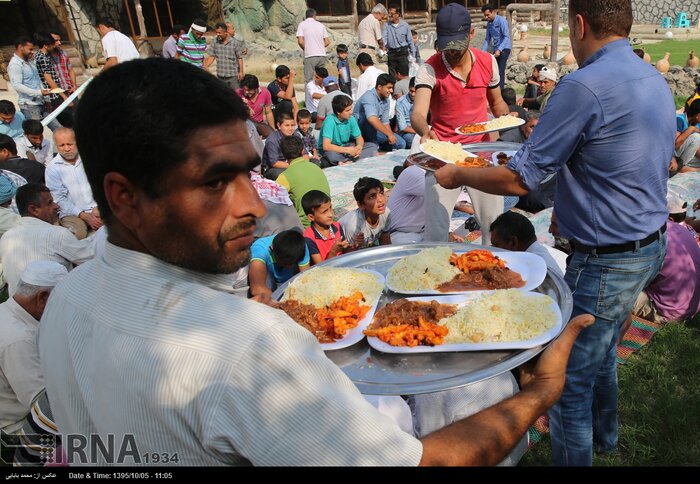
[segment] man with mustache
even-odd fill
[[[250,180],[249,171],[260,162],[246,131],[247,110],[240,99],[217,78],[191,65],[153,58],[118,65],[97,77],[85,91],[76,120],[76,131],[88,177],[109,233],[104,254],[68,276],[53,292],[42,320],[39,344],[48,397],[59,428],[63,434],[97,435],[106,443],[109,434],[132,436],[139,454],[128,455],[123,465],[141,464],[140,456],[157,452],[161,463],[187,465],[340,465],[493,464],[504,457],[539,415],[558,398],[569,348],[587,320],[585,316],[569,325],[564,335],[545,351],[537,367],[521,380],[525,389],[513,397],[418,440],[366,402],[355,386],[323,352],[314,336],[281,311],[231,294],[231,274],[249,263],[255,223],[266,211]],[[101,453],[95,464],[106,464]]]

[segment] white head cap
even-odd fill
[[[191,25],[191,29],[202,33],[206,33],[207,29],[207,27],[205,26],[198,25],[194,23],[192,24]]]
[[[23,282],[30,285],[42,287],[54,287],[67,275],[68,271],[64,266],[54,261],[33,261],[27,265],[20,279]]]
[[[557,80],[557,74],[555,69],[550,67],[544,66],[540,71],[540,76],[538,80],[543,81],[547,79],[556,82]]]

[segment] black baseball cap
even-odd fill
[[[440,51],[444,50],[448,43],[452,41],[464,41],[468,39],[471,28],[471,20],[470,15],[465,6],[457,3],[450,3],[439,10],[436,20],[437,48]]]

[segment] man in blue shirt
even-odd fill
[[[408,92],[398,99],[396,106],[397,129],[400,135],[404,140],[407,146],[411,146],[416,133],[411,124],[411,116],[416,93],[415,82],[415,77],[412,77],[409,82],[409,87]]]
[[[16,112],[16,108],[12,102],[8,100],[0,100],[0,134],[4,134],[13,138],[21,138],[24,133],[22,126],[22,124],[25,119],[24,115],[20,112]]]
[[[403,138],[395,135],[390,127],[389,108],[389,99],[392,95],[395,82],[394,77],[388,74],[380,74],[377,79],[375,88],[364,93],[357,101],[353,113],[359,124],[363,139],[367,142],[377,143],[381,149],[389,151],[393,149],[403,149],[407,146]]]
[[[554,465],[591,465],[593,444],[599,452],[615,451],[618,437],[617,402],[616,346],[621,326],[640,292],[658,274],[666,249],[665,221],[668,215],[665,202],[669,161],[672,157],[676,130],[673,97],[665,81],[657,71],[635,55],[627,39],[633,20],[631,0],[571,0],[569,4],[569,26],[572,49],[580,68],[563,79],[553,94],[532,134],[507,165],[488,169],[465,169],[449,164],[435,173],[438,183],[448,188],[466,185],[491,193],[523,195],[536,188],[549,173],[558,173],[554,209],[561,234],[571,240],[574,251],[567,265],[565,279],[573,293],[573,315],[588,313],[595,315],[595,324],[582,332],[571,353],[562,397],[549,413]]]
[[[481,50],[488,52],[490,42],[493,41],[493,54],[497,61],[500,78],[500,85],[501,91],[504,87],[505,72],[507,61],[511,52],[512,44],[507,20],[503,17],[498,15],[495,9],[490,5],[484,5],[481,10],[487,23],[487,28],[486,37]]]
[[[44,102],[44,96],[49,94],[49,89],[44,89],[41,82],[36,66],[32,61],[34,56],[34,51],[35,47],[32,41],[27,37],[19,37],[15,42],[15,53],[8,64],[7,69],[10,80],[12,86],[18,94],[18,104],[25,118],[40,120],[47,114]]]
[[[396,4],[391,4],[388,9],[388,20],[383,27],[382,32],[383,43],[387,47],[389,75],[394,76],[401,65],[407,73],[409,70],[409,63],[408,56],[411,55],[416,59],[416,50],[410,26],[405,21],[401,19],[401,10],[400,6]]]

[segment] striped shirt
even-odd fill
[[[90,185],[87,179],[82,161],[79,157],[74,164],[66,162],[58,153],[48,164],[45,172],[46,185],[50,190],[54,200],[60,207],[60,217],[71,216],[78,216],[83,211],[89,212],[98,205],[94,200]]]
[[[68,54],[64,51],[58,48],[51,57],[55,67],[59,82],[59,86],[64,90],[69,91],[75,87],[71,80],[70,73],[72,66]]]
[[[203,35],[199,41],[195,38],[191,29],[189,33],[181,36],[177,43],[177,52],[180,56],[180,60],[189,63],[198,67],[203,68],[203,62],[207,48],[206,40]]]
[[[107,242],[104,255],[69,274],[53,292],[43,316],[38,344],[51,406],[62,433],[97,434],[106,442],[107,434],[133,434],[139,452],[178,453],[179,464],[205,466],[232,464],[276,465],[417,465],[423,452],[421,443],[371,406],[336,365],[326,357],[313,335],[292,321],[284,313],[248,299],[232,296],[229,276],[199,273],[166,263],[150,255],[121,248]]]
[[[71,270],[73,266],[90,260],[94,255],[93,242],[91,238],[79,240],[66,228],[57,225],[53,225],[34,217],[22,217],[19,223],[5,233],[0,240],[0,257],[3,263],[4,275],[8,283],[10,296],[14,294],[20,278],[28,263],[39,260],[54,261],[64,265],[67,270]]]

